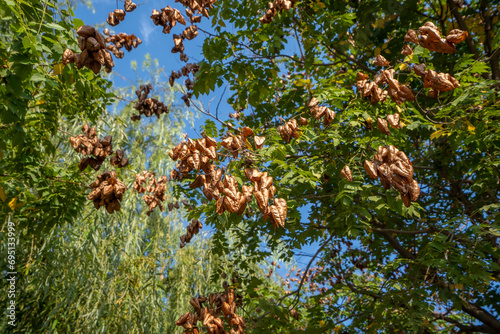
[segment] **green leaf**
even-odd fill
[[[84,21],[80,19],[76,18],[73,19],[73,24],[75,29],[79,28],[79,27],[84,25]]]

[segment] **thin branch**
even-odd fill
[[[383,233],[389,233],[402,234],[413,235],[420,234],[431,233],[435,231],[432,229],[417,230],[411,231],[402,230],[390,229],[382,229],[374,228],[371,230],[376,232]]]
[[[66,131],[61,129],[62,128],[58,128],[58,132],[59,131],[66,134],[71,136],[74,137],[76,136]]]
[[[115,98],[125,101],[130,102],[134,102],[133,100],[127,99],[123,97],[119,96],[115,94],[113,94]]]
[[[411,253],[399,243],[397,239],[394,238],[391,234],[391,233],[383,231],[376,231],[380,234],[389,242],[400,255],[407,259],[415,260],[416,256],[415,255]],[[382,225],[380,221],[379,221],[375,218],[374,220],[377,226],[378,225]]]
[[[227,84],[224,88],[223,92],[222,93],[219,101],[216,108],[216,116],[218,119],[218,112],[220,104],[225,93],[227,88]]]
[[[291,308],[288,309],[292,310],[298,304],[300,297],[300,292],[310,267],[316,258],[319,254],[333,238],[336,235],[332,233],[328,239],[323,243],[321,247],[319,247],[316,253],[312,257],[304,271],[304,274],[302,278],[298,288],[292,293],[291,294],[295,293],[297,294]]]
[[[435,319],[443,320],[454,325],[459,328],[461,332],[468,333],[478,332],[483,333],[492,333],[490,328],[485,325],[479,326],[467,326],[463,324],[456,320],[449,317],[444,314],[433,312],[432,315]]]

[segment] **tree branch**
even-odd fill
[[[374,228],[373,231],[380,233],[388,233],[405,234],[412,235],[430,233],[435,231],[431,229],[420,230],[410,231],[391,229],[380,229]]]
[[[392,236],[390,232],[387,232],[383,230],[378,230],[376,232],[382,235],[395,249],[402,256],[407,259],[415,260],[416,256],[411,253],[405,248]],[[377,225],[378,225],[382,224],[376,219],[374,219]]]
[[[454,2],[453,0],[447,0],[448,5],[452,14],[455,18],[461,30],[469,32],[470,31],[467,26],[462,16],[459,12],[458,8]],[[471,35],[469,34],[466,40],[469,50],[473,55],[474,59],[478,59],[479,57],[479,53],[475,45]]]
[[[444,314],[443,314],[435,312],[432,315],[437,319],[446,321],[447,322],[453,324],[460,329],[461,332],[468,333],[478,332],[483,333],[493,333],[489,327],[485,325],[479,326],[468,326],[463,324],[456,320],[449,317]]]

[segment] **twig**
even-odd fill
[[[125,101],[130,102],[134,102],[133,100],[127,99],[123,97],[119,96],[115,94],[113,94],[115,98]]]
[[[62,128],[58,128],[59,131],[66,134],[71,136],[74,137],[76,136],[66,131],[61,129]]]
[[[414,235],[417,234],[422,234],[434,232],[434,230],[432,229],[419,230],[411,231],[402,230],[390,229],[383,229],[373,228],[372,231],[379,232],[389,233],[404,234]]]
[[[220,104],[225,93],[227,88],[227,84],[224,88],[224,89],[222,93],[219,101],[216,108],[216,117],[218,117],[218,112]]]
[[[88,189],[90,189],[92,188],[86,185],[80,184],[75,182],[64,180],[59,179],[54,177],[48,176],[45,177],[47,178],[56,181],[60,182],[67,183],[79,186],[84,187]]]
[[[304,274],[302,278],[298,288],[293,292],[287,295],[295,294],[296,293],[297,294],[291,308],[289,308],[290,310],[294,309],[297,304],[298,304],[300,296],[300,291],[304,283],[308,272],[310,267],[316,258],[326,245],[332,240],[335,235],[333,232],[330,236],[322,245],[313,256],[305,269]],[[283,299],[279,302],[281,303]]]

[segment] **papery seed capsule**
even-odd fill
[[[352,182],[352,174],[350,169],[348,165],[347,165],[342,169],[341,174],[345,179],[351,182]]]
[[[378,118],[377,121],[377,126],[379,130],[383,133],[387,135],[390,135],[390,132],[387,123],[387,121],[380,118]]]
[[[395,114],[387,116],[387,120],[388,122],[391,126],[392,127],[396,129],[399,129],[399,121],[400,117],[398,113]]]
[[[375,179],[377,179],[378,175],[377,169],[372,161],[366,160],[365,160],[364,164],[364,168],[370,178]]]
[[[408,188],[410,199],[412,201],[417,201],[418,198],[420,193],[420,188],[416,180],[411,180],[413,181],[409,183]]]

